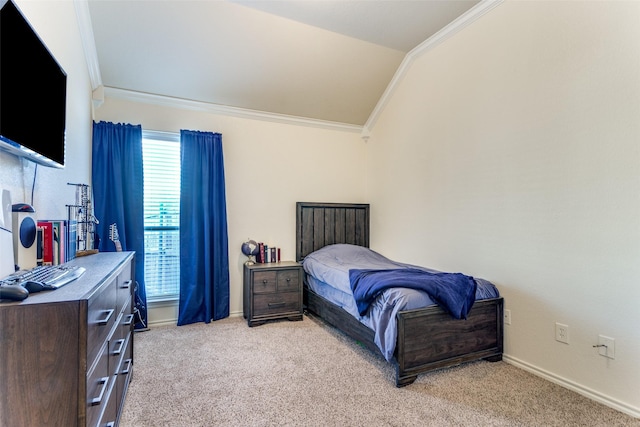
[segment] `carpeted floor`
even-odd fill
[[[279,321],[252,328],[241,318],[231,318],[215,322],[177,327],[158,327],[135,335],[135,365],[120,425],[124,427],[163,426],[441,426],[640,426],[640,421],[505,363],[476,362],[419,376],[415,383],[403,388],[396,388],[393,366],[315,318],[306,316],[302,322]]]

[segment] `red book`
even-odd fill
[[[264,243],[260,242],[258,245],[259,250],[256,262],[260,263],[264,263],[265,262],[264,251]]]
[[[38,221],[37,225],[42,228],[43,232],[43,240],[42,244],[43,250],[43,265],[53,265],[53,245],[54,241],[53,228],[53,224],[48,221]]]

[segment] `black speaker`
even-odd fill
[[[31,269],[37,265],[37,246],[36,242],[37,232],[37,226],[35,218],[35,211],[30,205],[22,203],[12,205],[12,215],[13,243],[14,257],[15,263],[20,269],[25,270]]]

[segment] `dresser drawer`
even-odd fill
[[[87,326],[87,363],[91,364],[95,358],[99,349],[106,340],[119,314],[116,310],[116,289],[115,280],[105,287],[101,293],[91,298],[89,302],[87,315],[88,319]]]
[[[93,370],[89,374],[86,379],[87,401],[86,412],[87,426],[95,426],[100,418],[101,414],[108,402],[109,398],[109,391],[115,378],[109,374],[109,347],[107,342],[101,347],[98,358]]]
[[[115,388],[113,388],[107,405],[98,424],[96,424],[96,427],[115,427],[118,413],[118,402],[115,391]]]
[[[126,351],[127,341],[129,337],[129,334],[123,335],[121,333],[121,329],[117,328],[114,333],[113,337],[109,342],[109,371],[110,375],[117,375],[120,362],[123,357]]]
[[[131,303],[129,299],[133,291],[134,283],[131,277],[131,271],[125,270],[118,276],[117,281],[117,289],[116,293],[117,297],[117,311],[121,311],[125,305],[129,304],[130,306]]]
[[[298,312],[301,310],[300,303],[300,292],[282,292],[282,293],[254,295],[254,304],[253,311],[255,316],[279,314],[294,312]]]
[[[120,337],[126,337],[129,333],[133,331],[134,316],[131,312],[123,311],[119,327],[120,331]]]
[[[127,338],[127,343],[118,367],[116,383],[116,401],[121,402],[126,388],[129,380],[131,376],[132,368],[132,341]]]
[[[277,276],[277,271],[265,271],[263,272],[256,272],[253,277],[253,292],[257,294],[260,293],[272,293],[276,292]]]

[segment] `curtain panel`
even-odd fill
[[[178,325],[200,322],[209,323],[229,316],[229,270],[227,224],[224,169],[221,133],[180,130],[181,148],[180,240],[180,291]]]
[[[117,124],[106,122],[93,122],[92,177],[94,201],[94,214],[98,222],[95,227],[100,242],[97,248],[102,252],[116,251],[115,244],[109,238],[109,228],[111,224],[116,224],[122,249],[126,251],[135,251],[135,279],[136,283],[135,294],[136,329],[147,328],[146,292],[144,282],[144,236],[142,130],[141,125]]]

